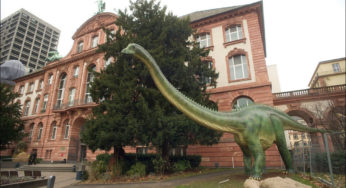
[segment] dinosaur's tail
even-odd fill
[[[279,115],[281,120],[282,120],[283,124],[285,130],[293,130],[302,132],[317,133],[315,132],[326,133],[333,133],[334,131],[327,130],[323,129],[313,128],[306,126],[294,120],[293,118],[286,114],[282,112],[282,114],[280,111]]]

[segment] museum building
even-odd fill
[[[103,53],[97,52],[97,46],[104,43],[107,39],[102,27],[112,30],[118,29],[114,23],[117,17],[114,13],[99,13],[89,19],[79,27],[73,36],[74,43],[68,55],[59,60],[49,63],[40,70],[15,80],[16,84],[15,91],[22,95],[17,99],[23,105],[23,120],[25,120],[25,130],[29,135],[25,140],[29,146],[28,151],[36,150],[40,159],[47,160],[55,160],[79,161],[85,158],[94,160],[96,155],[105,151],[97,151],[93,154],[80,140],[79,133],[85,120],[91,115],[91,109],[96,105],[92,100],[89,90],[89,84],[93,79],[93,75],[88,70],[94,70],[99,71],[111,63],[111,59],[105,60]],[[259,103],[273,106],[273,98],[265,60],[266,55],[263,13],[263,2],[252,3],[252,4],[200,11],[189,14],[191,25],[198,33],[196,40],[200,43],[200,47],[210,49],[209,57],[205,60],[219,75],[216,88],[209,88],[212,100],[218,103],[219,111],[230,111],[252,103]],[[207,146],[191,145],[186,149],[175,148],[172,154],[197,154],[202,156],[202,166],[243,166],[242,152],[231,134],[225,133],[218,144]],[[266,151],[266,165],[270,167],[277,167],[282,165],[280,155],[275,145]],[[140,147],[136,148],[125,147],[126,152],[146,152],[147,148]],[[8,150],[8,155],[12,152]]]

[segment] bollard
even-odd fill
[[[55,178],[55,176],[50,176],[47,183],[47,188],[54,188]]]

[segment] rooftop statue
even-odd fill
[[[51,62],[61,59],[63,57],[60,56],[58,51],[50,51],[48,54],[48,56],[46,60],[46,61]]]
[[[99,0],[97,1],[98,5],[98,10],[97,14],[104,12],[105,8],[105,2],[101,1],[103,0]]]
[[[241,109],[235,112],[221,112],[209,109],[197,103],[180,92],[167,80],[153,58],[144,48],[137,44],[131,43],[121,52],[127,54],[131,54],[140,59],[147,67],[157,87],[166,98],[172,104],[188,117],[202,125],[215,130],[232,133],[236,142],[240,147],[243,153],[244,166],[246,174],[254,179],[259,180],[265,167],[265,150],[272,146],[274,142],[277,146],[286,168],[287,172],[293,173],[292,159],[286,144],[284,130],[293,130],[305,132],[319,132],[323,133],[328,131],[319,129],[307,127],[297,122],[283,112],[274,109],[268,106],[255,104]],[[252,165],[252,157],[254,157],[254,161]]]

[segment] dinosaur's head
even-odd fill
[[[137,49],[136,46],[138,46],[138,45],[134,43],[129,43],[131,44],[127,44],[129,45],[121,51],[122,53],[127,54],[133,54],[131,55],[135,54]]]

